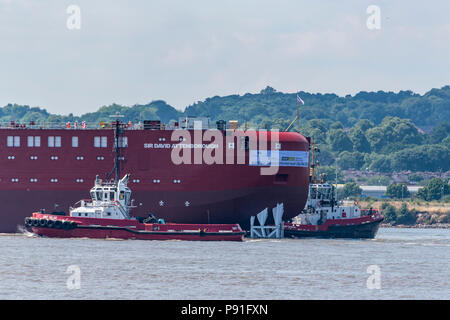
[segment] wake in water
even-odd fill
[[[18,225],[17,228],[17,233],[21,234],[27,237],[37,237],[37,235],[27,230],[24,226],[20,225]]]

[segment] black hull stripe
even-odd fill
[[[171,232],[167,231],[141,231],[123,227],[98,226],[85,226],[79,225],[75,228],[83,229],[100,230],[116,230],[125,231],[136,234],[162,235],[189,235],[212,236],[228,236],[245,235],[245,231],[237,232],[191,232],[175,231]],[[75,229],[61,229],[59,230],[69,231]],[[38,226],[35,228],[49,228],[45,227]]]

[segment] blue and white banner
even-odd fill
[[[266,150],[250,150],[249,163],[250,166],[279,166],[308,167],[309,157],[309,152],[305,151],[290,151],[286,150],[282,151],[274,150],[276,151]]]

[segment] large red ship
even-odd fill
[[[157,121],[138,123],[125,123],[120,125],[119,147],[115,144],[117,131],[112,123],[97,126],[82,124],[44,125],[11,123],[0,128],[0,200],[3,205],[0,214],[0,232],[16,232],[18,225],[23,225],[24,218],[31,212],[41,209],[48,213],[55,211],[68,211],[70,206],[77,200],[89,197],[88,191],[94,176],[107,176],[114,162],[118,162],[118,168],[131,174],[129,183],[134,191],[134,215],[144,217],[151,213],[172,222],[181,223],[238,223],[244,228],[248,228],[250,217],[265,208],[284,202],[286,219],[296,216],[306,203],[309,183],[309,140],[298,133],[257,130],[242,131],[230,128],[220,120],[212,131],[202,118],[202,128],[192,126],[189,118],[169,125],[163,125]],[[277,170],[270,173],[261,173],[269,164],[260,159],[260,150],[266,148],[277,154]],[[205,154],[212,155],[215,161],[204,159]],[[182,154],[184,163],[173,158]]]

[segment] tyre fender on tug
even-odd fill
[[[70,221],[66,221],[62,222],[62,227],[63,229],[68,230],[72,228],[72,222]]]

